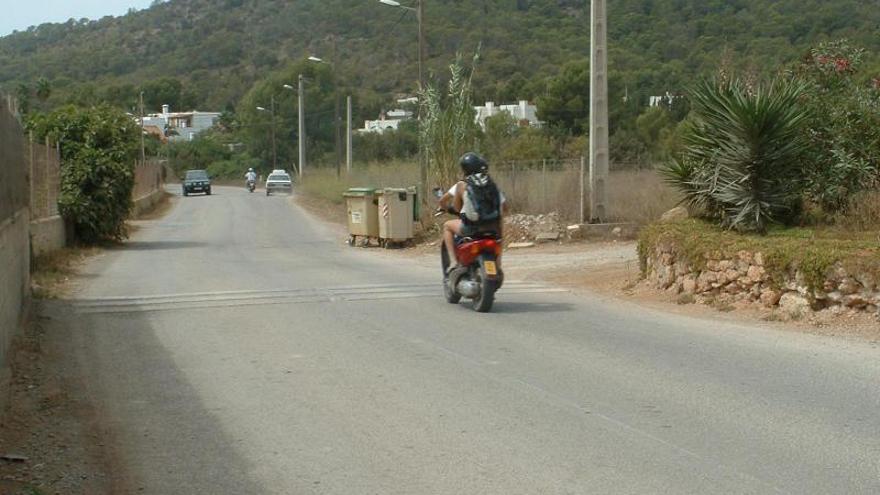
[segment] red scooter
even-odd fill
[[[455,254],[459,265],[450,271],[450,259],[444,243],[441,243],[441,263],[444,276],[443,283],[444,294],[447,301],[452,304],[458,304],[462,297],[470,299],[472,308],[479,312],[489,312],[494,302],[496,292],[503,283],[503,273],[497,265],[497,260],[502,252],[502,241],[497,233],[484,233],[469,237],[455,237]],[[455,215],[456,211],[439,209],[435,213],[435,217],[447,213]]]

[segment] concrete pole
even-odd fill
[[[141,154],[141,166],[145,166],[145,147],[144,124],[144,93],[142,90],[139,95],[139,106],[140,120]]]
[[[347,173],[351,173],[352,169],[353,154],[352,143],[353,145],[352,122],[352,98],[349,94],[347,97],[347,122],[346,145],[346,167]]]
[[[271,100],[271,116],[272,120],[271,127],[271,136],[272,152],[273,170],[277,170],[277,157],[276,134],[276,130],[275,128],[276,124],[275,97],[276,96],[272,95]]]
[[[425,87],[424,71],[425,59],[425,51],[426,45],[424,27],[424,4],[425,0],[418,0],[417,8],[418,34],[418,47],[419,53],[418,62],[419,92],[423,91]],[[419,182],[418,194],[423,205],[427,203],[427,153],[420,145],[419,156]],[[421,124],[422,116],[419,115],[419,138],[421,142]],[[419,112],[421,112],[421,100]]]
[[[590,146],[590,222],[598,223],[606,221],[606,186],[609,169],[608,91],[607,68],[607,23],[606,0],[591,0],[591,45]]]
[[[301,181],[303,176],[304,170],[306,163],[305,146],[306,134],[304,112],[304,81],[301,73],[298,78],[298,157],[299,159],[298,170]]]

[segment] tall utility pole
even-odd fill
[[[419,99],[419,115],[418,119],[419,127],[419,139],[421,142],[421,127],[422,123],[421,106],[421,93],[425,87],[424,71],[425,59],[425,47],[426,49],[424,26],[424,4],[425,0],[418,0],[417,8],[418,36],[418,42],[419,56],[418,60],[419,82],[418,80],[420,94]],[[427,200],[427,155],[422,146],[419,146],[419,178],[420,182],[418,192],[422,202],[426,204]]]
[[[298,77],[298,153],[299,163],[298,170],[300,179],[302,179],[306,161],[305,147],[306,134],[304,112],[304,83],[303,76],[301,73]]]
[[[591,0],[591,60],[590,113],[590,221],[596,223],[606,221],[606,185],[609,172],[608,88],[607,71],[607,21],[606,0]]]
[[[275,102],[275,98],[274,93],[271,97],[271,132],[272,155],[273,163],[273,170],[277,170],[277,157],[276,134],[276,117]]]
[[[346,110],[347,117],[346,140],[346,169],[347,173],[351,173],[352,169],[353,152],[352,147],[353,142],[352,127],[352,97],[348,94],[346,103],[347,109]]]
[[[145,164],[145,143],[144,116],[144,103],[143,101],[144,93],[142,90],[139,95],[139,104],[140,122],[141,130],[140,128],[141,146],[141,165],[144,166]]]
[[[337,41],[335,35],[332,38],[332,58],[330,66],[333,77],[334,103],[334,125],[336,156],[336,170],[337,178],[341,176],[341,163],[342,159],[341,138],[341,127],[340,100],[338,86],[339,78],[336,72],[338,68],[337,47]]]

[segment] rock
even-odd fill
[[[692,277],[685,277],[682,283],[682,292],[686,294],[691,295],[695,294],[697,289],[697,284],[696,280]]]
[[[671,223],[681,221],[690,218],[690,215],[686,207],[680,206],[667,211],[661,216],[660,223]]]
[[[743,250],[737,253],[737,258],[738,256],[739,260],[744,262],[749,265],[753,263],[754,258],[753,254],[747,251]]]
[[[860,285],[854,278],[850,277],[844,277],[840,282],[838,286],[838,290],[845,295],[851,295],[856,293],[860,290]]]
[[[535,246],[535,243],[531,242],[516,242],[508,245],[508,249],[513,249],[530,248]]]
[[[666,266],[670,266],[674,265],[675,261],[675,257],[673,254],[669,253],[663,253],[660,258],[660,262],[661,264]]]
[[[747,271],[747,277],[754,283],[758,283],[764,281],[766,277],[766,273],[765,269],[761,266],[755,265],[751,265]]]
[[[536,242],[553,242],[558,241],[559,237],[559,232],[544,232],[540,233],[536,236]]]
[[[830,302],[834,304],[838,304],[842,303],[843,299],[843,293],[836,291],[831,291],[826,294],[826,299]]]
[[[855,309],[861,309],[866,307],[869,303],[868,299],[864,296],[860,294],[855,294],[851,295],[848,295],[843,298],[843,304],[847,307]]]
[[[566,228],[566,232],[569,239],[583,239],[583,231],[580,225],[575,225],[570,225]]]
[[[764,289],[760,294],[759,298],[761,302],[764,306],[769,308],[777,305],[780,301],[782,294],[780,291],[772,289]]]
[[[754,264],[758,266],[763,267],[764,265],[764,255],[760,252],[756,252],[758,253],[754,253],[753,260]]]
[[[734,264],[732,261],[728,260],[721,260],[718,264],[718,270],[716,271],[726,271],[731,269],[734,268]]]
[[[708,260],[706,264],[706,266],[707,270],[714,271],[720,271],[719,266],[719,262],[716,260]]]
[[[737,270],[733,269],[728,269],[725,273],[726,278],[731,282],[736,281],[740,278],[740,274]]]
[[[616,237],[620,237],[621,236],[623,231],[621,227],[615,227],[611,232],[612,236]]]
[[[873,291],[877,288],[877,283],[875,278],[873,274],[865,272],[862,272],[855,275],[855,280],[862,285],[865,290],[869,291]]]
[[[809,313],[811,309],[811,306],[809,300],[801,294],[793,292],[784,293],[779,300],[779,305],[782,311],[795,318],[801,317]]]

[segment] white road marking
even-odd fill
[[[426,284],[370,285],[307,289],[279,289],[259,291],[227,291],[174,294],[159,294],[136,296],[118,296],[72,300],[73,306],[79,314],[105,314],[200,309],[265,305],[349,302],[436,297],[442,297],[439,283]],[[510,281],[501,289],[502,293],[519,294],[544,293],[565,293],[569,290],[526,282]]]

